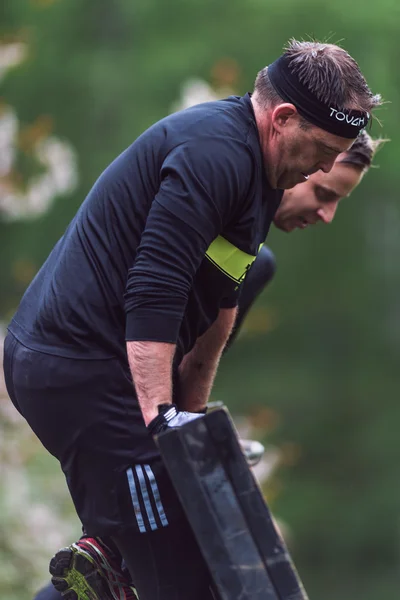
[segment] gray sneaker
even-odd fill
[[[239,439],[239,442],[248,465],[252,467],[259,463],[265,451],[264,446],[259,442],[255,440],[247,440]]]

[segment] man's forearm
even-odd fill
[[[192,412],[203,410],[208,402],[222,352],[232,330],[236,318],[237,308],[221,309],[218,318],[210,328],[197,341],[191,352],[184,357],[179,369],[179,405],[180,409]]]
[[[158,415],[158,405],[172,402],[172,364],[175,351],[175,345],[168,343],[141,341],[143,342],[127,341],[127,352],[131,372],[143,417],[146,425],[154,418]]]

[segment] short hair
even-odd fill
[[[389,140],[381,138],[374,139],[364,130],[362,130],[348,151],[343,153],[343,157],[337,163],[348,164],[358,169],[363,172],[365,172],[370,168],[374,156],[377,151],[383,144]]]
[[[335,106],[338,110],[347,109],[357,110],[370,113],[373,109],[381,104],[382,100],[380,95],[374,95],[369,88],[365,79],[361,72],[357,63],[346,51],[337,45],[312,41],[298,41],[292,38],[284,50],[284,54],[289,60],[289,69],[298,76],[300,82],[308,88],[322,103]],[[254,90],[260,105],[266,108],[275,106],[283,101],[272,86],[268,76],[268,68],[266,67],[257,74]]]

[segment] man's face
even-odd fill
[[[274,111],[272,119],[274,126],[275,135],[272,142],[271,153],[266,159],[273,165],[272,182],[273,187],[284,189],[289,189],[307,180],[307,177],[320,170],[327,173],[331,170],[338,155],[349,149],[354,141],[334,135],[309,123],[305,129],[301,127],[301,120],[295,108],[293,115],[290,111],[292,105],[285,104],[280,106]]]
[[[275,215],[274,224],[280,229],[286,232],[291,232],[296,228],[303,229],[309,225],[315,224],[320,221],[328,224],[333,220],[339,201],[350,194],[360,181],[362,177],[362,172],[350,164],[340,163],[346,155],[340,155],[329,173],[319,171],[309,177],[307,181],[297,185],[293,188],[285,191],[280,205]]]

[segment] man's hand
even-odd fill
[[[178,411],[175,404],[159,405],[159,413],[147,426],[150,433],[153,435],[157,434],[169,428],[174,428],[179,427],[191,421],[204,416],[204,413],[194,413],[183,411]]]

